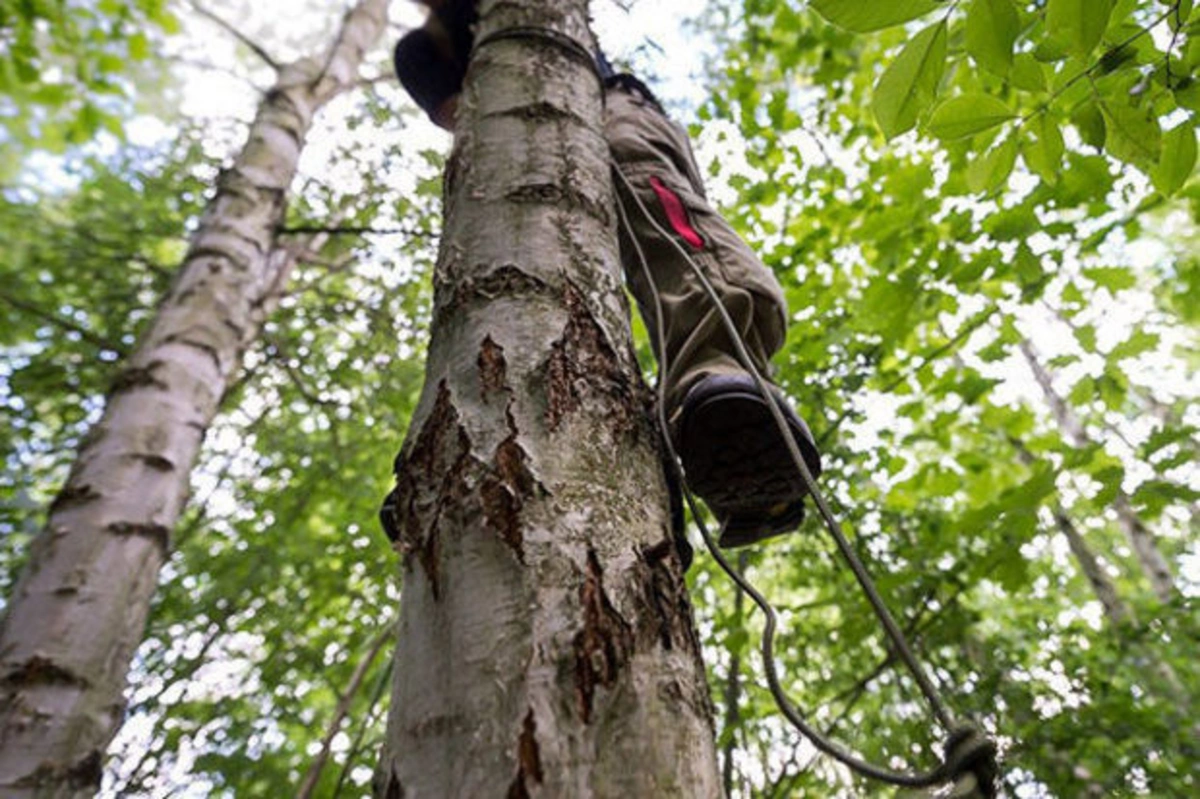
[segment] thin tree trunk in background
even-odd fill
[[[742,690],[741,660],[739,651],[730,652],[730,664],[724,692],[724,720],[723,727],[727,731],[737,727],[740,722],[740,702]],[[721,764],[722,786],[727,797],[732,795],[735,772],[734,755],[737,750],[737,740],[734,734],[726,732],[727,737],[721,752]],[[745,594],[740,585],[735,584],[734,615],[739,624],[744,624],[743,616],[745,600]],[[749,562],[748,553],[744,549],[738,556],[738,571],[745,574]]]
[[[320,751],[313,760],[296,795],[297,799],[311,799],[328,759],[334,739],[340,730],[350,710],[353,700],[361,689],[368,672],[387,642],[394,637],[395,625],[392,621],[372,642],[368,651],[357,665],[340,699],[323,737]]]
[[[1168,563],[1158,548],[1153,535],[1146,527],[1131,506],[1128,496],[1123,490],[1119,490],[1112,504],[1117,514],[1118,524],[1126,536],[1156,596],[1163,601],[1170,601],[1175,595],[1177,590]],[[1040,360],[1031,342],[1027,339],[1020,342],[1020,349],[1049,405],[1053,416],[1063,433],[1074,446],[1085,447],[1094,443],[1075,412],[1054,387],[1052,377]]]
[[[271,257],[273,239],[284,218],[287,194],[314,115],[327,101],[355,85],[361,59],[385,28],[386,0],[362,0],[346,17],[331,48],[319,57],[303,59],[282,69],[275,86],[264,96],[242,152],[224,173],[159,314],[115,379],[104,414],[83,443],[64,488],[53,503],[46,527],[31,547],[30,560],[14,591],[0,629],[0,794],[6,797],[68,797],[92,795],[100,783],[104,751],[122,720],[127,669],[142,636],[160,568],[170,552],[170,535],[187,500],[190,474],[206,431],[239,370],[242,352],[255,340],[292,259]]]
[[[1119,595],[1115,585],[1105,571],[1103,566],[1061,504],[1056,501],[1050,508],[1056,526],[1063,535],[1081,571],[1090,584],[1108,619],[1115,627],[1131,618],[1131,612]],[[1032,465],[1036,459],[1021,440],[1014,438],[1010,438],[1021,462],[1027,465]]]
[[[435,305],[424,392],[396,467],[404,589],[387,738],[377,773],[376,794],[387,799],[462,797],[716,797],[721,791],[709,695],[686,589],[673,542],[658,439],[633,354],[619,262],[607,147],[601,132],[602,97],[593,70],[560,42],[517,35],[478,48],[460,109],[459,133],[448,169],[445,231],[435,278]],[[483,0],[479,35],[519,26],[554,30],[588,43],[587,0]]]
[[[1115,627],[1132,617],[1130,611],[1118,594],[1115,586],[1104,570],[1096,555],[1091,550],[1083,536],[1062,507],[1056,503],[1051,510],[1056,526],[1066,539],[1070,549],[1110,622]]]

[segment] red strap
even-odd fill
[[[704,248],[704,240],[691,224],[684,206],[678,195],[669,188],[657,177],[651,177],[650,182],[661,204],[674,231],[684,239],[689,245],[698,250]]]

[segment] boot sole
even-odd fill
[[[732,387],[722,380],[706,397],[703,383],[685,402],[686,411],[679,428],[679,452],[689,485],[726,525],[720,543],[723,548],[744,546],[793,530],[804,518],[803,498],[808,492],[768,405],[756,388]],[[815,478],[821,473],[820,458],[808,427],[783,402],[777,401],[809,470]]]

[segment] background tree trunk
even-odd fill
[[[1113,501],[1118,524],[1128,539],[1141,567],[1155,594],[1162,601],[1170,601],[1177,591],[1171,571],[1166,559],[1159,550],[1153,534],[1144,524],[1131,506],[1128,495],[1121,489]],[[1093,443],[1084,425],[1067,402],[1055,389],[1052,376],[1040,360],[1032,343],[1026,339],[1021,342],[1019,347],[1050,407],[1053,416],[1067,440],[1077,447],[1086,447]]]
[[[435,280],[435,308],[424,393],[396,467],[405,580],[388,736],[376,779],[381,797],[709,797],[721,795],[711,705],[689,602],[672,539],[658,440],[632,351],[617,248],[614,208],[598,81],[588,63],[549,38],[503,38],[478,49],[460,110],[459,134],[447,173],[446,225]],[[479,36],[517,25],[549,28],[589,43],[586,0],[483,1]]]
[[[1132,613],[1122,598],[1100,559],[1089,545],[1086,539],[1076,526],[1063,506],[1056,500],[1050,505],[1049,509],[1056,526],[1066,540],[1079,568],[1091,587],[1096,598],[1100,603],[1110,623],[1115,627],[1132,618]],[[1019,460],[1027,466],[1032,466],[1037,460],[1022,441],[1014,437],[1009,439],[1016,450]]]
[[[330,49],[317,58],[305,58],[281,69],[275,86],[264,96],[242,152],[220,177],[216,193],[156,319],[114,381],[104,414],[81,447],[66,484],[52,505],[46,527],[31,548],[30,558],[0,625],[0,793],[7,797],[91,796],[100,783],[104,750],[121,722],[124,705],[122,693],[130,660],[141,639],[160,568],[170,551],[170,534],[187,500],[190,473],[206,431],[286,277],[290,259],[271,257],[273,240],[284,219],[287,195],[313,116],[329,100],[354,85],[363,55],[382,33],[386,16],[386,0],[362,0],[346,17]]]

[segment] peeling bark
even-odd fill
[[[583,613],[583,624],[574,641],[575,666],[575,683],[580,716],[585,724],[592,721],[594,696],[599,688],[611,688],[617,681],[623,668],[627,665],[633,650],[633,636],[630,626],[615,609],[604,591],[602,570],[594,551],[588,550],[587,570],[580,588],[580,603]]]
[[[64,488],[51,506],[47,526],[35,542],[0,626],[0,793],[7,797],[90,797],[99,785],[103,752],[123,718],[126,671],[143,632],[159,570],[168,555],[170,534],[187,501],[189,475],[206,431],[239,370],[242,353],[255,340],[286,276],[287,262],[273,256],[272,243],[283,220],[289,190],[312,118],[332,98],[353,87],[361,58],[385,28],[385,0],[363,0],[347,14],[329,52],[285,66],[259,108],[243,150],[219,178],[217,188],[157,317],[112,384],[105,413],[84,441]]]
[[[462,100],[457,141],[447,167],[445,232],[434,280],[435,303],[424,393],[397,463],[397,519],[406,578],[387,738],[376,778],[377,796],[642,797],[712,797],[721,795],[709,698],[694,625],[676,549],[658,443],[632,349],[620,271],[599,85],[590,69],[552,41],[505,37],[477,50]],[[482,0],[480,34],[516,25],[550,28],[589,42],[585,0]]]

